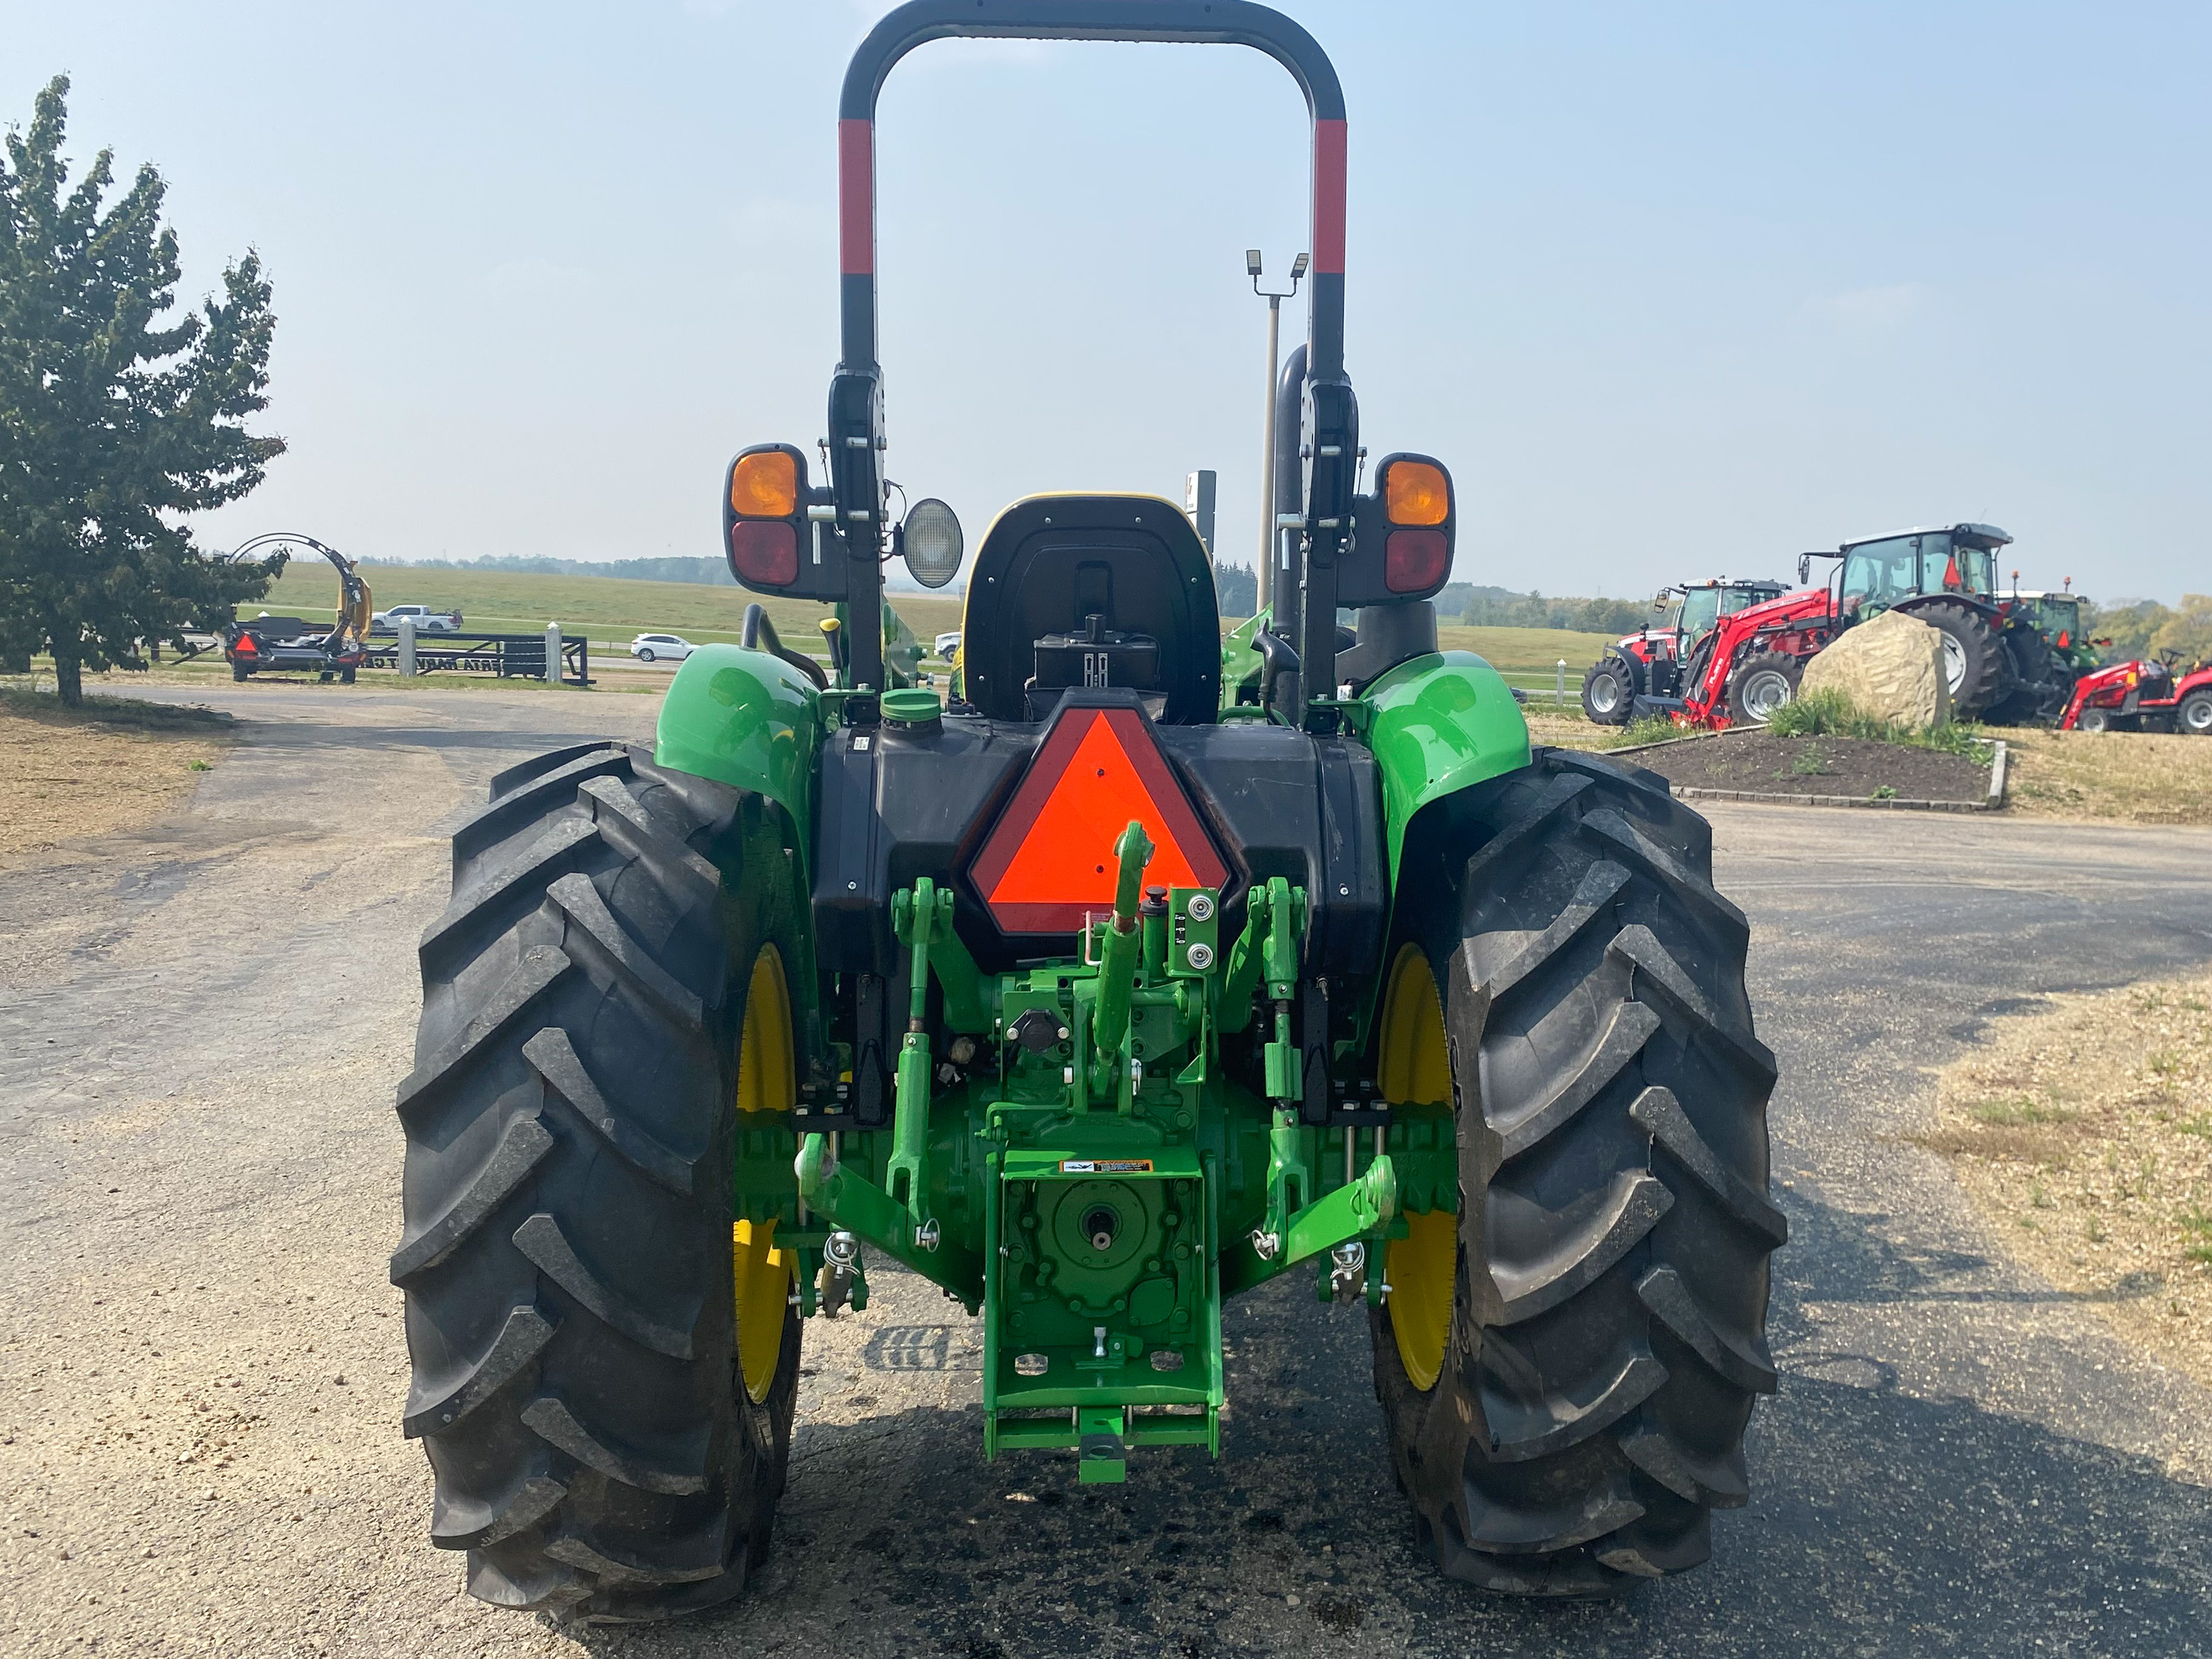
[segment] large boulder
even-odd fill
[[[1802,673],[1797,694],[1802,696],[1823,689],[1840,691],[1863,713],[1920,730],[1950,720],[1950,702],[1939,630],[1905,613],[1887,611],[1853,627],[1812,659]]]

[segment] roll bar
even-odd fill
[[[882,374],[877,358],[874,127],[878,96],[892,68],[915,46],[945,38],[1024,39],[1241,45],[1267,53],[1288,70],[1304,93],[1311,120],[1311,271],[1298,498],[1304,507],[1305,633],[1312,636],[1316,616],[1328,632],[1315,656],[1316,640],[1304,641],[1307,661],[1330,662],[1334,641],[1335,555],[1349,532],[1357,430],[1356,404],[1342,368],[1347,127],[1340,85],[1328,57],[1304,27],[1271,8],[1242,0],[911,0],[880,19],[854,54],[844,81],[839,113],[841,353],[829,400],[830,459],[836,523],[847,545],[852,684],[884,689],[880,594],[884,538]]]

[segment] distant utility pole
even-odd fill
[[[1259,606],[1265,609],[1273,604],[1277,541],[1275,497],[1275,446],[1274,421],[1279,368],[1279,310],[1281,300],[1294,296],[1309,264],[1309,255],[1303,251],[1296,256],[1291,273],[1291,288],[1278,293],[1260,288],[1262,264],[1261,250],[1249,249],[1245,258],[1255,294],[1268,300],[1267,382],[1265,386],[1261,504],[1261,546],[1257,574]]]
[[[1199,470],[1188,474],[1186,483],[1186,510],[1210,561],[1216,557],[1215,535],[1217,474],[1213,470]]]

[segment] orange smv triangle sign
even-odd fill
[[[975,878],[1001,928],[1012,933],[1075,931],[1087,912],[1111,908],[1118,872],[1112,846],[1129,821],[1139,822],[1156,848],[1146,874],[1146,885],[1221,887],[1226,870],[1135,711],[1069,708],[1048,738],[975,861]]]

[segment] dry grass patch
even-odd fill
[[[11,686],[0,689],[0,802],[4,802],[4,822],[0,822],[0,868],[67,841],[143,828],[156,821],[189,793],[202,773],[212,768],[230,743],[231,717],[204,709],[180,708],[123,698],[88,696],[78,710],[64,709],[55,697]]]
[[[2002,733],[2010,747],[2009,793],[2013,809],[2022,815],[2165,824],[2212,825],[2212,741],[2200,737],[2125,732],[2088,733],[2020,729]]]
[[[1543,705],[1524,704],[1522,710],[1534,744],[1581,750],[1603,750],[1619,742],[1621,728],[1599,726],[1587,720],[1577,709],[1571,714],[1553,712],[1547,700]]]
[[[2029,1266],[2109,1320],[2124,1337],[2203,1382],[2212,1385],[2212,975],[2056,999],[2053,1009],[1997,1023],[1987,1044],[1946,1071],[1941,1079],[1937,1125],[1915,1140],[1951,1160],[1963,1185]]]

